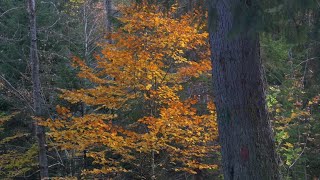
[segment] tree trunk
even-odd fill
[[[210,1],[209,11],[215,11],[216,19],[210,18],[209,21],[217,21],[216,28],[210,28],[211,60],[212,58],[214,91],[216,108],[218,116],[219,134],[222,156],[222,163],[225,180],[275,180],[280,179],[276,157],[275,148],[272,129],[270,123],[266,106],[265,93],[262,68],[260,56],[259,39],[257,33],[242,32],[230,37],[230,32],[232,28],[233,20],[234,15],[232,9],[245,1],[237,0],[223,0],[218,1]]]
[[[106,30],[107,35],[110,35],[112,32],[112,24],[111,20],[112,14],[112,0],[105,0],[105,6],[106,20],[105,24]],[[108,40],[110,38],[109,36]]]
[[[31,39],[30,50],[30,62],[32,70],[33,95],[33,102],[34,114],[35,116],[39,116],[43,115],[42,108],[42,102],[40,81],[39,68],[39,61],[37,53],[37,34],[36,21],[35,4],[35,0],[28,0],[28,7],[30,26],[30,35]],[[39,159],[40,175],[41,179],[48,179],[48,164],[46,152],[46,148],[45,135],[44,127],[40,126],[35,122],[36,135],[37,137],[39,148]]]

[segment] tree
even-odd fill
[[[37,37],[36,14],[36,4],[35,0],[28,0],[28,7],[30,26],[30,61],[32,73],[33,95],[33,105],[34,115],[37,116],[42,116],[43,114],[43,104],[42,102],[43,100],[41,96],[41,89],[39,69],[39,63],[37,43]],[[48,163],[46,151],[46,143],[45,130],[43,126],[39,125],[35,122],[36,135],[38,140],[39,148],[39,161],[40,173],[41,179],[46,179],[49,177],[48,172]]]
[[[4,86],[0,90],[0,109],[6,114],[10,114],[13,112],[20,112],[6,123],[16,128],[6,127],[0,138],[1,140],[11,138],[11,141],[3,141],[5,145],[0,145],[1,150],[6,149],[11,155],[5,157],[13,157],[21,155],[21,161],[13,160],[11,164],[7,164],[6,161],[1,161],[1,167],[9,166],[1,170],[1,178],[36,178],[40,174],[39,166],[30,163],[27,169],[17,162],[28,164],[25,160],[31,156],[24,156],[30,152],[38,154],[38,150],[37,139],[35,135],[34,120],[29,116],[34,116],[32,94],[33,89],[32,85],[30,55],[30,29],[29,14],[26,7],[28,1],[12,1],[6,0],[0,2],[0,39],[0,55],[0,78]],[[88,57],[85,58],[91,61],[93,49],[97,47],[96,42],[102,39],[102,28],[104,25],[101,16],[104,15],[102,3],[96,3],[97,1],[89,1],[85,4],[87,7],[74,7],[70,8],[74,3],[62,0],[56,1],[36,1],[37,49],[37,55],[39,59],[41,86],[42,109],[46,116],[54,116],[54,108],[59,101],[57,87],[62,88],[73,88],[81,85],[78,80],[69,64],[70,52],[84,57],[85,51]],[[77,173],[76,167],[70,173],[68,166],[76,161],[65,151],[57,152],[55,147],[47,147],[48,151],[48,163],[51,176],[56,175]],[[33,157],[27,161],[30,162],[35,160],[39,161]],[[89,44],[87,49],[85,50],[85,43]],[[7,154],[0,154],[2,159]],[[85,25],[88,28],[84,35]],[[86,42],[84,37],[88,37]],[[14,139],[10,137],[19,137]],[[82,13],[85,9],[86,13]]]
[[[315,75],[310,71],[306,73],[309,59],[314,59],[310,57],[310,48],[306,49],[299,43],[295,44],[289,43],[283,38],[276,40],[271,36],[267,36],[263,34],[261,40],[262,52],[262,56],[265,60],[268,73],[268,84],[269,86],[267,99],[268,103],[269,111],[275,133],[276,149],[279,154],[280,162],[280,171],[283,178],[288,179],[306,179],[309,177],[317,177],[319,173],[319,159],[315,158],[315,152],[319,144],[319,138],[316,133],[319,132],[319,125],[317,122],[319,115],[318,106],[320,108],[318,91],[315,97],[311,90],[305,87],[305,79],[309,78],[307,74]],[[310,83],[310,85],[317,86],[317,83]],[[308,46],[312,46],[307,41]],[[288,58],[288,50],[290,53]]]
[[[225,180],[242,179],[280,179],[272,129],[270,123],[266,106],[264,83],[262,66],[260,58],[259,39],[258,34],[254,28],[248,25],[245,29],[236,30],[235,16],[246,17],[246,12],[249,11],[254,14],[257,2],[233,0],[227,0],[225,1],[212,1],[209,8],[210,20],[210,35],[212,68],[215,103],[218,117],[219,137],[221,146],[223,171]],[[243,8],[247,8],[239,14],[235,14],[236,10]],[[216,23],[216,27],[212,27]]]
[[[88,150],[86,156],[93,160],[93,165],[85,169],[84,174],[113,176],[117,173],[122,174],[131,174],[130,178],[143,178],[152,179],[163,177],[165,173],[179,171],[195,174],[201,170],[218,168],[213,158],[218,147],[214,142],[217,136],[214,107],[209,98],[204,103],[208,108],[201,113],[198,111],[199,101],[191,94],[183,98],[181,94],[186,94],[183,87],[193,78],[208,78],[208,72],[210,68],[209,51],[207,40],[208,34],[203,31],[204,25],[200,20],[190,14],[175,18],[176,6],[171,7],[168,12],[162,12],[158,6],[145,3],[121,7],[122,16],[120,20],[123,25],[111,35],[113,43],[108,42],[102,46],[102,52],[96,55],[96,65],[93,69],[85,61],[78,58],[73,59],[73,66],[80,69],[78,76],[92,83],[92,87],[75,90],[63,90],[61,97],[72,104],[79,104],[84,103],[89,107],[85,114],[78,114],[65,107],[58,106],[57,110],[59,117],[54,120],[50,119],[45,123],[51,130],[51,136],[62,149],[76,149],[81,151]],[[193,59],[189,59],[184,55],[188,52],[194,54]]]

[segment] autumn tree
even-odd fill
[[[163,174],[172,171],[182,171],[194,174],[204,169],[217,169],[214,156],[218,147],[215,142],[217,135],[215,119],[215,110],[208,93],[206,102],[208,108],[200,114],[197,109],[199,101],[194,95],[182,98],[181,94],[186,93],[185,88],[186,84],[190,79],[209,78],[208,72],[211,67],[207,40],[208,35],[204,30],[205,24],[197,17],[198,11],[176,18],[176,5],[172,6],[169,10],[164,12],[157,6],[144,2],[140,4],[134,4],[120,7],[122,15],[119,19],[123,25],[112,34],[113,43],[101,44],[102,51],[96,55],[96,68],[89,67],[84,61],[77,57],[73,58],[73,66],[79,69],[79,77],[91,82],[93,86],[89,88],[74,90],[62,90],[61,98],[72,104],[85,103],[89,108],[86,114],[79,114],[72,112],[70,108],[58,106],[57,111],[60,116],[55,119],[50,119],[42,123],[51,129],[50,135],[55,139],[55,144],[64,149],[75,149],[81,152],[86,151],[86,157],[93,159],[94,168],[84,170],[83,174],[103,174],[112,175],[129,172],[135,177],[155,179]],[[194,54],[191,60],[186,53]],[[147,165],[150,169],[143,169]]]

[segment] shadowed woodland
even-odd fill
[[[166,179],[181,180],[315,180],[320,179],[320,61],[319,57],[320,43],[320,1],[315,0],[113,0],[0,0],[0,179],[53,179],[67,179],[162,180]]]

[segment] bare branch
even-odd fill
[[[4,12],[0,15],[0,18],[11,11],[18,9],[21,9],[23,7],[15,7],[10,9],[9,9]]]
[[[13,90],[17,97],[21,98],[33,112],[35,111],[31,104],[30,103],[29,104],[30,100],[26,99],[23,94],[20,93],[7,79],[1,75],[0,76],[0,77],[7,85],[11,90]]]

